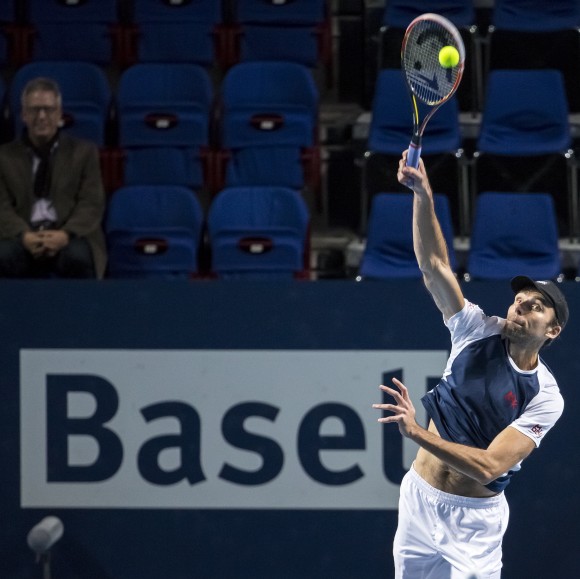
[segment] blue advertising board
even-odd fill
[[[65,534],[52,551],[53,578],[154,579],[158,578],[201,579],[392,578],[391,544],[396,526],[398,485],[416,450],[393,426],[381,427],[370,404],[380,400],[379,384],[394,375],[404,379],[415,402],[440,377],[449,348],[449,337],[441,316],[420,282],[357,282],[328,280],[314,283],[224,282],[3,282],[0,286],[1,367],[0,444],[0,555],[6,579],[39,577],[42,572],[26,542],[27,533],[41,519],[50,514],[63,520]],[[542,355],[558,378],[566,403],[565,414],[537,451],[530,455],[506,492],[512,513],[504,544],[504,578],[565,576],[580,565],[574,542],[580,531],[580,505],[574,490],[580,474],[580,459],[574,446],[580,435],[575,412],[580,398],[575,378],[580,372],[580,286],[569,282],[562,287],[570,302],[571,320],[562,337]],[[512,297],[507,283],[466,283],[465,295],[491,314],[504,315]]]

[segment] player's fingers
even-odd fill
[[[382,390],[390,394],[396,394],[394,395],[400,394],[398,391],[390,387],[383,384],[382,384],[378,387]]]
[[[405,161],[401,161],[398,172],[397,177],[400,183],[408,188],[412,188],[414,181],[413,177],[408,174],[410,173],[406,170]]]
[[[396,385],[399,390],[401,399],[401,402],[406,402],[410,401],[410,397],[408,391],[406,387],[401,381],[396,378],[392,378],[393,383]]]
[[[397,413],[401,411],[401,409],[398,405],[390,404],[378,403],[372,404],[372,408],[380,410],[395,412]]]
[[[382,390],[394,398],[397,402],[397,403],[401,403],[405,400],[404,399],[400,392],[394,389],[384,385],[381,385],[380,388]]]
[[[402,177],[404,174],[404,169],[406,166],[406,159],[407,159],[406,155],[402,158],[400,159],[398,167],[399,177]]]
[[[421,174],[419,170],[411,166],[405,164],[402,169],[402,171],[405,176],[412,177],[421,177]]]
[[[407,388],[406,387],[402,382],[395,377],[393,377],[392,380],[393,383],[398,387],[402,394],[404,394],[408,392]]]
[[[380,423],[386,423],[397,422],[400,420],[400,416],[388,416],[386,417],[381,417],[376,420]]]

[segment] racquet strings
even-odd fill
[[[407,81],[413,93],[420,101],[432,106],[441,103],[453,93],[460,79],[463,68],[462,61],[457,67],[443,68],[439,62],[439,52],[445,46],[455,46],[461,55],[464,53],[463,48],[458,46],[456,38],[443,26],[438,22],[426,19],[417,22],[409,31],[403,51],[402,61]]]

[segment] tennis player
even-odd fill
[[[416,442],[420,447],[412,467],[403,479],[400,491],[398,528],[394,540],[395,578],[400,579],[456,579],[475,572],[485,579],[499,579],[502,565],[502,541],[510,513],[503,491],[525,459],[540,443],[559,418],[563,410],[563,400],[554,376],[539,355],[540,350],[559,336],[567,322],[569,314],[565,297],[552,281],[536,281],[524,276],[513,277],[511,284],[515,296],[505,318],[485,315],[479,307],[465,299],[449,264],[447,248],[434,210],[432,193],[423,161],[417,169],[406,166],[406,151],[399,163],[398,181],[414,190],[413,226],[414,248],[424,281],[443,317],[451,335],[451,352],[441,381],[421,399],[429,418],[427,430],[416,422],[415,410],[406,387],[395,378],[392,386],[380,387],[395,399],[393,404],[376,404],[372,406],[387,413],[378,422],[397,424],[402,435]]]

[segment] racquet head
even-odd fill
[[[448,19],[436,14],[427,13],[415,18],[409,25],[406,31],[402,45],[401,54],[401,63],[409,89],[418,100],[430,106],[440,105],[451,97],[459,85],[464,70],[465,54],[465,46],[457,29]],[[445,68],[440,64],[439,55],[442,48],[450,45],[455,48],[460,56],[457,65]]]

